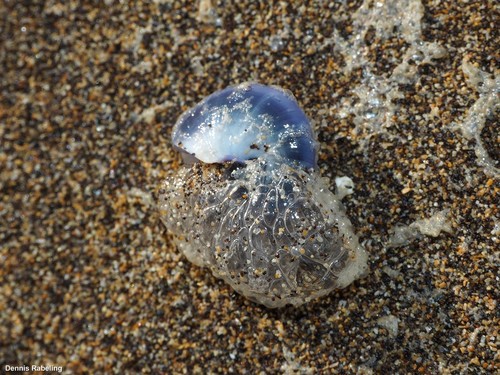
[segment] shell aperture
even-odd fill
[[[366,271],[367,255],[355,234],[338,195],[328,190],[328,179],[322,178],[316,170],[317,146],[309,121],[291,94],[282,89],[252,83],[232,87],[216,92],[182,115],[173,130],[173,144],[183,151],[186,163],[174,175],[163,182],[159,203],[162,219],[178,247],[191,262],[211,269],[214,275],[223,279],[237,291],[252,300],[270,307],[280,307],[287,304],[298,305],[348,285]]]

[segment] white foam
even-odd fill
[[[369,137],[375,134],[383,133],[394,124],[393,117],[399,108],[395,100],[405,97],[399,89],[400,84],[414,84],[419,78],[418,67],[423,64],[434,64],[434,60],[445,57],[447,53],[445,48],[437,43],[423,41],[421,37],[421,19],[423,15],[423,6],[419,0],[391,0],[383,2],[365,1],[352,17],[353,21],[351,37],[344,39],[336,30],[333,35],[335,50],[341,54],[346,64],[344,70],[347,74],[357,68],[363,68],[363,76],[360,84],[351,87],[351,95],[341,100],[336,106],[337,115],[342,118],[352,115],[356,126],[355,132],[367,134],[362,143],[368,141]],[[365,43],[365,38],[369,30],[374,30],[376,37],[386,39],[398,36],[410,44],[401,59],[391,61],[395,66],[391,73],[377,74],[374,65],[368,57],[371,47]]]
[[[460,122],[453,122],[452,129],[460,131],[463,136],[469,140],[475,140],[475,153],[477,157],[478,164],[484,168],[485,173],[496,177],[500,177],[500,169],[498,165],[498,161],[492,159],[485,148],[481,137],[481,133],[486,122],[486,119],[499,109],[500,77],[491,75],[474,66],[467,58],[463,58],[461,67],[469,86],[473,88],[479,93],[479,97],[472,106],[468,109],[466,117]]]
[[[409,225],[405,226],[398,226],[393,229],[393,233],[388,242],[388,247],[397,247],[404,246],[410,243],[414,240],[422,237],[422,235],[434,237],[439,236],[441,232],[452,233],[452,228],[448,216],[450,211],[445,209],[434,214],[428,218],[419,220],[417,220]]]

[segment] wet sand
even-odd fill
[[[407,12],[388,1],[380,7],[359,1],[302,4],[204,1],[192,4],[169,1],[87,4],[71,1],[62,4],[5,2],[0,7],[0,366],[62,366],[63,373],[243,373],[366,374],[393,373],[492,374],[498,371],[498,285],[500,228],[498,198],[500,190],[498,112],[498,6],[494,1],[465,3],[406,1]],[[348,175],[355,183],[354,194],[343,199],[347,212],[369,254],[369,275],[344,289],[300,307],[271,310],[248,301],[206,270],[190,264],[173,246],[155,208],[161,181],[180,165],[180,157],[170,146],[170,131],[180,113],[217,89],[247,80],[282,86],[292,91],[312,121],[321,143],[319,163],[322,174],[331,178]]]

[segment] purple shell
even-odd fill
[[[291,93],[278,87],[252,83],[245,83],[215,92],[184,113],[174,126],[172,137],[174,146],[182,151],[186,162],[192,161],[193,158],[206,163],[221,163],[229,161],[243,162],[250,159],[264,158],[270,161],[282,162],[292,165],[298,165],[303,168],[316,168],[318,146],[309,120]]]

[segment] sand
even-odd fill
[[[498,5],[493,1],[462,2],[431,1],[261,2],[173,1],[85,3],[4,1],[0,6],[0,361],[3,372],[19,366],[60,366],[63,373],[272,374],[477,374],[498,372],[500,215],[498,208],[500,190],[498,112]],[[335,177],[348,176],[354,181],[354,193],[343,200],[349,217],[369,254],[369,275],[346,288],[297,308],[268,309],[245,299],[208,271],[189,263],[176,249],[159,218],[156,202],[162,179],[179,167],[180,157],[170,146],[170,132],[179,114],[213,91],[248,80],[282,86],[293,92],[313,124],[321,144],[319,164],[322,175],[330,177],[333,191]]]

